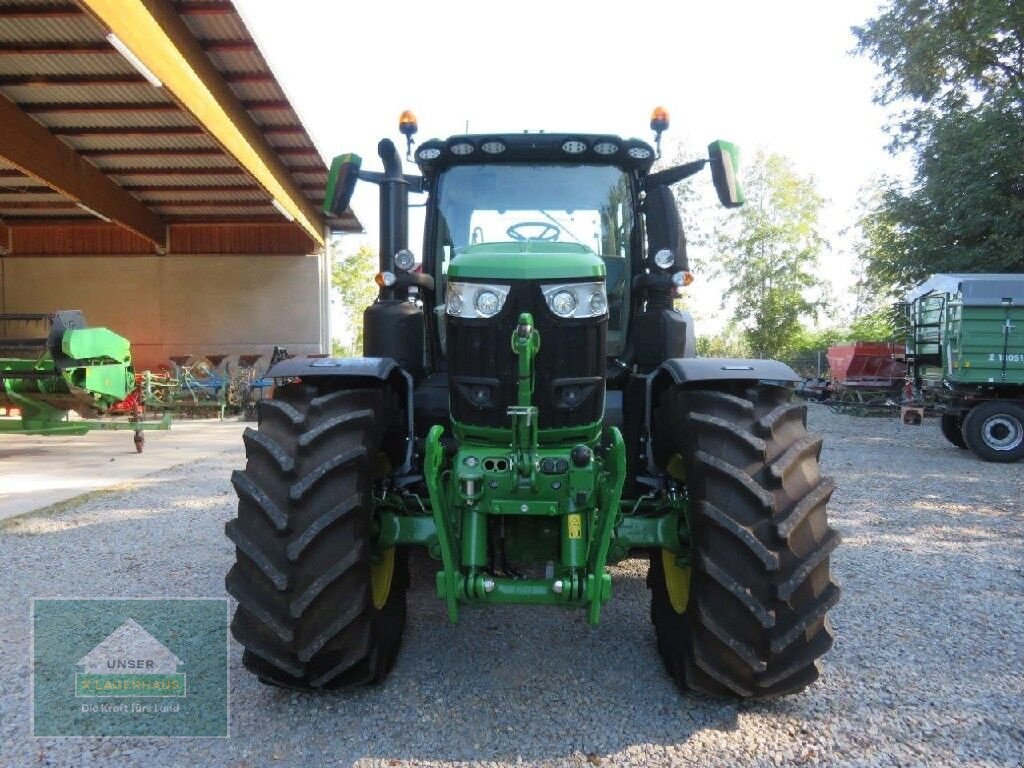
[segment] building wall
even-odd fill
[[[317,354],[329,350],[328,273],[324,256],[113,256],[0,257],[0,312],[49,312],[61,309],[82,309],[90,326],[106,326],[131,340],[136,370],[156,367],[173,355],[242,354],[269,353],[275,344],[286,346],[291,353]]]

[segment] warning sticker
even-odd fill
[[[568,534],[568,539],[582,539],[582,517],[579,513],[568,514],[567,520]]]

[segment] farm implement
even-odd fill
[[[0,407],[18,410],[20,418],[0,418],[0,432],[39,435],[81,435],[95,429],[133,431],[136,449],[142,452],[145,430],[170,429],[169,415],[157,422],[142,420],[140,408],[134,408],[127,419],[93,418],[70,419],[68,412],[73,410],[82,416],[97,417],[110,414],[113,407],[130,395],[136,384],[128,340],[106,328],[89,328],[80,311],[60,311],[52,314],[0,313]]]
[[[838,411],[855,415],[868,415],[888,412],[898,407],[906,379],[907,367],[903,359],[903,345],[892,342],[857,342],[853,344],[831,346],[826,355],[831,375],[828,397],[823,400],[826,404]]]

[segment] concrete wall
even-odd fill
[[[240,354],[269,353],[275,344],[286,346],[291,353],[317,353],[329,351],[328,273],[325,256],[171,256],[93,257],[0,257],[0,312],[47,312],[63,309],[82,309],[90,326],[106,326],[130,339],[137,371],[155,367],[173,355]]]

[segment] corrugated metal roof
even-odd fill
[[[38,84],[6,86],[0,82],[0,90],[8,99],[22,105],[59,103],[64,104],[102,103],[124,102],[129,103],[173,103],[166,93],[145,82],[134,85],[95,85],[81,86]]]
[[[183,109],[146,109],[147,105],[172,105],[168,93],[140,79],[135,69],[106,42],[106,30],[90,16],[76,12],[72,6],[40,0],[0,0],[0,92],[49,129],[72,133],[60,137],[111,178],[168,220],[229,217],[234,221],[249,214],[257,221],[281,216],[269,203],[268,195],[224,152],[212,153],[219,145],[205,133],[181,135],[173,129],[202,129]],[[283,101],[285,96],[239,15],[216,0],[205,10],[197,0],[188,0],[187,4],[172,2],[182,10],[184,22],[206,49],[210,60],[224,75],[235,96],[243,103]],[[14,191],[20,186],[39,187],[34,180],[8,176],[0,179],[0,216],[7,218],[77,218],[82,211],[71,202],[66,210],[44,207],[33,209],[28,204],[60,201],[59,195]],[[295,128],[297,133],[270,133],[265,136],[271,147],[313,150],[315,146],[292,108],[248,108],[255,123],[265,128]],[[328,169],[317,153],[280,153],[284,165],[295,169],[291,175],[318,209]],[[3,9],[16,3],[20,13],[4,17]],[[35,5],[48,10],[35,17],[25,10]],[[259,206],[231,204],[245,201],[260,202]],[[103,134],[72,135],[99,129]],[[0,159],[0,171],[13,168]],[[5,209],[4,201],[23,204]],[[205,203],[194,206],[171,205],[189,202]],[[353,216],[349,222],[357,231],[360,227]],[[86,105],[97,105],[96,110],[82,110]],[[170,134],[154,133],[169,128]],[[229,188],[215,191],[205,187]]]
[[[0,204],[21,202],[30,203],[42,202],[42,203],[65,202],[64,197],[58,192],[48,189],[38,192],[28,192],[4,189],[2,200]]]
[[[198,40],[244,39],[249,37],[249,33],[241,19],[235,13],[217,13],[215,14],[186,14],[183,18],[186,24]]]
[[[217,148],[216,143],[207,135],[115,135],[102,136],[69,136],[62,139],[71,147],[80,150],[109,150],[113,151],[125,149],[134,150],[138,149],[175,150]]]
[[[73,15],[28,17],[6,16],[0,26],[0,43],[46,43],[103,42],[106,33],[92,18],[84,14]]]
[[[231,191],[219,189],[215,191],[207,191],[201,188],[192,187],[179,189],[172,192],[161,191],[157,192],[148,191],[144,192],[131,192],[135,197],[147,204],[158,205],[169,202],[187,202],[224,201],[229,203],[234,202],[265,202],[269,204],[269,197],[266,191],[259,189],[242,189]]]
[[[261,55],[254,49],[250,51],[230,51],[226,52],[216,51],[209,52],[208,56],[218,69],[224,72],[249,73],[263,73],[268,71],[265,63]]]
[[[175,186],[186,188],[193,187],[200,189],[204,186],[221,186],[251,182],[250,178],[239,168],[236,173],[228,173],[206,175],[199,177],[186,172],[178,173],[150,174],[145,173],[137,174],[126,174],[113,172],[109,174],[114,181],[123,186],[148,186],[152,185]]]
[[[230,84],[232,90],[236,96],[243,101],[270,100],[279,100],[285,97],[280,87],[275,82],[239,82]]]
[[[314,147],[313,142],[304,134],[281,134],[267,133],[265,137],[270,145],[276,148],[289,148]]]
[[[119,170],[127,168],[138,169],[174,167],[181,170],[194,169],[222,168],[237,166],[237,161],[223,153],[219,155],[185,155],[163,156],[158,154],[148,155],[118,155],[98,157],[88,156],[88,160],[109,175],[116,175]]]
[[[49,75],[72,74],[91,75],[114,74],[131,74],[135,70],[112,48],[101,55],[94,54],[84,55],[65,53],[57,55],[49,53],[13,54],[0,50],[0,75]]]
[[[177,205],[173,207],[166,207],[159,205],[153,207],[154,211],[170,219],[183,216],[204,216],[214,218],[221,216],[273,216],[277,211],[269,202],[264,205],[238,206],[233,206],[229,204],[219,205],[215,208],[199,205],[192,207],[185,205]]]
[[[50,129],[71,128],[116,127],[126,128],[139,127],[184,127],[197,125],[194,119],[183,111],[168,112],[146,111],[133,111],[126,105],[125,111],[115,112],[57,112],[32,115],[36,120]]]

